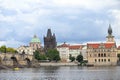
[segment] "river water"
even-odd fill
[[[18,71],[8,70],[0,70],[0,80],[120,80],[120,68],[119,66],[115,67],[86,67],[70,66],[72,67],[68,66],[63,66],[59,67],[48,67],[32,68],[23,68]]]

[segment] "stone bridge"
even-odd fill
[[[14,61],[18,63],[16,64],[20,63],[18,64],[25,65],[29,63],[27,62],[31,62],[33,59],[33,55],[24,54],[20,54],[6,53],[0,53],[0,63],[1,63],[5,65],[14,65]]]

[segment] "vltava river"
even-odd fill
[[[0,70],[0,80],[120,80],[120,67],[83,67],[73,66],[71,67],[63,66],[61,67],[48,67],[32,68],[23,68],[18,71],[8,70]]]

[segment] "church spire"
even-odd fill
[[[110,24],[109,23],[108,34],[108,35],[112,35],[112,29]]]
[[[52,37],[51,29],[48,29],[47,33],[47,37]]]
[[[107,38],[107,42],[116,42],[114,40],[114,36],[112,34],[112,29],[110,23],[109,25],[108,32],[108,36],[105,38]]]

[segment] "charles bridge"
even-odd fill
[[[6,53],[0,53],[0,64],[11,66],[25,65],[30,65],[30,64],[33,59],[33,55],[24,54],[20,54]]]

